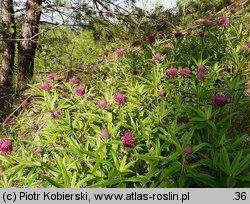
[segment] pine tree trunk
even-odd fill
[[[2,33],[3,39],[2,44],[3,48],[2,69],[0,75],[0,86],[5,87],[10,87],[12,84],[14,66],[15,44],[15,40],[14,42],[15,36],[15,22],[13,6],[13,0],[3,0],[1,1],[2,13],[2,19],[3,29]]]
[[[42,0],[27,0],[26,5],[26,10],[25,15],[23,19],[23,23],[20,36],[20,39],[24,39],[18,44],[18,75],[19,81],[26,81],[32,77],[33,77],[34,71],[34,60],[37,43],[39,27],[39,23],[41,14],[41,8]]]

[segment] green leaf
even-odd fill
[[[242,151],[238,152],[233,161],[231,165],[231,174],[234,178],[235,177],[237,172],[238,172],[238,169],[242,155]]]
[[[250,167],[250,155],[245,156],[244,158],[239,164],[237,168],[234,168],[234,172],[232,174],[233,178],[234,177],[240,174],[241,172]]]
[[[12,27],[10,27],[7,29],[7,33],[10,35],[12,35],[15,31],[16,30]]]
[[[98,182],[90,186],[93,188],[97,188],[100,187],[104,188],[111,187],[122,182],[120,181],[122,180],[118,179],[114,178],[116,179],[105,180]]]
[[[78,154],[76,155],[80,155],[78,156],[83,157],[83,155],[85,155],[89,156],[93,158],[96,158],[96,155],[93,153],[85,149],[70,148],[66,148],[61,151],[63,151],[71,153],[74,152]]]
[[[15,176],[16,174],[21,172],[25,167],[27,165],[23,164],[18,164],[20,165],[16,165],[13,167],[9,168],[2,173],[7,174],[11,174],[11,176]]]
[[[77,176],[77,172],[75,171],[72,176],[71,179],[71,187],[69,188],[75,188],[76,184]]]
[[[57,165],[59,168],[61,172],[63,177],[64,185],[65,188],[69,188],[70,186],[70,177],[68,172],[67,171],[64,163],[62,163],[61,158],[58,158],[58,156],[54,155],[55,160]]]
[[[179,152],[176,152],[167,157],[159,156],[145,155],[141,155],[137,154],[131,155],[133,156],[148,162],[150,163],[156,161],[163,161],[164,163],[165,164],[176,159],[177,159],[177,157],[181,155]]]
[[[136,164],[136,161],[133,161],[129,162],[129,163],[125,165],[124,170],[126,170],[130,168],[135,162]],[[132,173],[132,170],[131,171]]]
[[[63,188],[65,187],[61,184],[46,176],[43,176],[44,180],[45,179],[51,184],[55,187],[59,188]]]
[[[100,164],[105,164],[113,168],[115,168],[115,166],[110,162],[109,161],[98,158],[94,158],[93,161],[98,162],[102,163]]]
[[[226,149],[223,145],[222,148],[220,150],[220,156],[221,162],[221,166],[225,173],[228,173],[226,174],[230,175],[230,162],[228,154]]]
[[[92,175],[85,175],[87,176],[83,179],[79,181],[78,182],[75,186],[75,188],[87,187],[85,186],[87,186],[87,182],[92,181],[90,180],[95,180],[96,178]]]
[[[194,153],[200,150],[201,149],[206,146],[211,146],[207,143],[201,143],[201,144],[193,146],[193,153]]]
[[[137,75],[136,78],[138,78],[145,82],[147,84],[151,86],[151,87],[155,87],[154,86],[153,82],[150,81],[142,77]]]
[[[126,162],[127,158],[127,156],[125,155],[122,160],[120,166],[119,170],[121,171],[119,172],[123,172]]]
[[[160,179],[161,181],[166,179],[168,177],[174,175],[176,175],[177,172],[181,170],[182,166],[182,165],[178,163],[174,163],[172,166],[167,168],[162,171],[160,175]]]
[[[216,187],[214,188],[218,187],[216,188],[220,187],[220,185],[212,175],[204,173],[202,173],[195,171],[190,171],[191,175],[192,173],[192,178],[197,181],[206,185],[210,187]]]
[[[119,161],[116,154],[112,148],[111,151],[111,152],[113,159],[114,164],[117,170],[119,170],[120,166],[119,168]]]
[[[60,174],[60,170],[55,167],[48,164],[49,163],[41,162],[41,168],[45,168],[44,167],[48,169],[49,170],[50,170],[54,173],[56,173],[56,176],[59,172]]]
[[[148,179],[144,176],[135,176],[137,177],[125,178],[126,179],[122,181],[125,182],[141,183],[146,183],[150,181],[149,179]]]

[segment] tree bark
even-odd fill
[[[41,8],[42,0],[27,0],[26,5],[26,11],[23,20],[23,24],[21,30],[20,39],[24,39],[18,44],[18,77],[19,81],[26,81],[32,77],[33,77],[34,71],[34,60],[37,44],[38,35],[37,35],[39,31],[39,24],[41,13]]]
[[[2,33],[3,39],[2,43],[3,49],[2,68],[0,76],[0,86],[7,87],[13,86],[12,85],[13,74],[14,68],[15,48],[15,40],[14,42],[15,36],[15,22],[13,4],[13,0],[3,0],[1,1],[2,13],[2,19],[3,29]]]

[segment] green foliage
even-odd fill
[[[35,69],[37,73],[43,72],[58,71],[66,70],[71,69],[73,70],[82,69],[84,65],[94,63],[98,60],[98,56],[100,55],[101,51],[101,46],[93,40],[92,31],[82,31],[77,29],[75,30],[71,30],[67,28],[60,28],[44,34],[39,38],[38,49],[36,54],[35,65]]]
[[[248,66],[249,51],[243,49],[244,43],[248,41],[248,34],[244,25],[240,19],[233,19],[228,26],[203,27],[206,37],[201,38],[191,33],[179,38],[164,39],[157,36],[156,42],[150,43],[143,39],[139,47],[130,46],[130,42],[121,41],[119,47],[124,52],[119,56],[115,56],[112,50],[103,57],[103,62],[98,68],[92,81],[93,73],[82,77],[82,81],[73,84],[65,80],[53,80],[41,77],[37,83],[41,84],[47,81],[54,84],[50,90],[42,90],[36,85],[31,85],[26,94],[35,98],[36,102],[23,109],[18,116],[14,125],[1,127],[0,134],[13,140],[13,150],[5,156],[1,155],[1,165],[5,168],[0,177],[0,186],[7,187],[47,187],[70,188],[97,187],[152,187],[249,187],[250,179],[250,167],[249,124],[245,123],[249,116],[249,98],[244,94],[245,86],[249,72],[244,68]],[[191,73],[186,77],[176,76],[172,77],[166,76],[166,68],[175,68],[180,72],[180,68],[188,68]],[[124,145],[123,136],[128,131],[134,136],[134,146],[129,148]],[[126,95],[126,102],[122,105],[118,105],[114,100],[114,96],[118,91]],[[228,97],[227,101],[222,105],[214,103],[213,98],[219,92]],[[197,78],[197,67],[202,65],[208,68],[208,72],[204,79]],[[154,55],[166,49],[167,42],[169,47],[167,55],[162,55],[162,63],[152,59]],[[63,47],[61,63],[69,63],[70,59],[66,53],[70,48]],[[75,89],[78,85],[85,85],[86,93],[81,96],[77,95]],[[72,65],[67,66],[73,67],[86,62],[76,54]],[[102,109],[97,105],[104,97],[110,106]],[[78,51],[86,48],[80,43],[83,39],[76,39]],[[108,129],[109,137],[104,139],[101,135],[103,128]],[[37,147],[42,147],[43,151],[39,153],[34,153]],[[56,49],[47,49],[50,54],[56,53]],[[166,96],[159,96],[161,90],[166,91]],[[88,56],[88,62],[97,58]],[[136,69],[139,73],[130,73]],[[73,43],[71,38],[68,43]]]
[[[208,0],[177,0],[177,5],[178,15],[181,19],[183,24],[184,23],[188,23],[186,24],[194,23],[192,19],[203,18],[210,16],[212,16],[216,13],[223,9],[224,9],[231,4],[231,1],[229,0],[212,0],[214,1]]]

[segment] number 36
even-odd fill
[[[236,198],[235,196],[234,200],[246,200],[247,196],[246,198],[246,192],[235,192]]]

